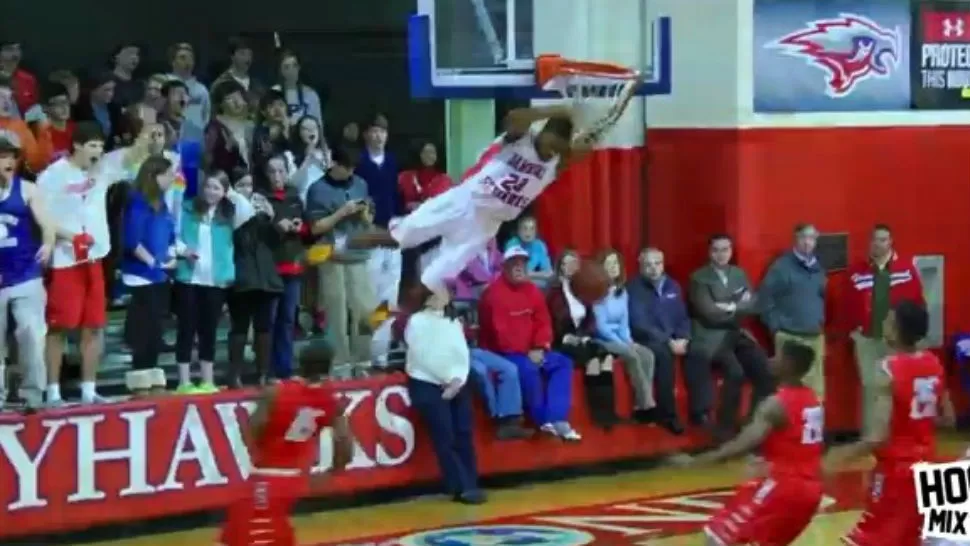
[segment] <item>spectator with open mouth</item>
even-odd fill
[[[81,371],[81,400],[86,403],[104,401],[96,392],[95,380],[102,353],[102,330],[106,323],[106,306],[103,261],[110,251],[110,240],[107,216],[106,196],[109,186],[122,178],[123,174],[100,164],[104,148],[104,137],[98,125],[90,122],[78,123],[73,135],[71,155],[55,162],[42,172],[37,181],[38,188],[43,192],[56,227],[57,239],[52,256],[48,284],[46,357],[48,365],[47,405],[59,405],[63,403],[60,390],[60,375],[64,352],[65,336],[70,331],[80,330]]]

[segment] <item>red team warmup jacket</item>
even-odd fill
[[[872,291],[874,278],[872,261],[867,260],[856,264],[848,270],[849,285],[847,293],[847,305],[845,318],[849,331],[860,327],[864,331],[868,331],[870,326],[872,306]],[[912,258],[904,258],[894,253],[887,265],[890,276],[890,305],[893,306],[902,300],[910,300],[925,305],[921,282]]]
[[[543,293],[535,284],[529,281],[513,285],[503,275],[491,283],[482,294],[479,304],[479,321],[478,344],[482,349],[502,353],[525,353],[534,349],[550,349],[553,336],[551,319]]]

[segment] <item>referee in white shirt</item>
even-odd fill
[[[402,317],[397,320],[408,320],[403,336],[407,346],[406,370],[408,377],[408,387],[412,403],[427,426],[446,488],[455,501],[468,504],[480,504],[486,501],[484,493],[479,489],[473,430],[472,390],[468,385],[470,366],[469,349],[461,323],[444,313],[448,303],[447,295],[440,294],[429,296],[421,310],[406,318]]]

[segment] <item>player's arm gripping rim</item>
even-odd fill
[[[717,463],[749,453],[761,445],[767,436],[773,431],[787,425],[787,417],[783,407],[776,396],[771,396],[763,401],[758,407],[750,422],[741,432],[738,436],[714,450],[693,457],[685,455],[679,455],[672,458],[672,463],[678,466],[691,466]]]
[[[596,123],[593,127],[583,128],[573,138],[570,151],[560,160],[557,175],[571,164],[582,160],[587,154],[591,152],[607,131],[615,125],[615,121],[620,119],[636,93],[637,86],[628,86],[610,109],[606,118],[614,121],[603,123]]]
[[[870,455],[885,443],[889,436],[893,401],[892,394],[892,381],[890,373],[881,365],[875,376],[873,388],[872,417],[869,429],[863,431],[863,436],[859,441],[846,446],[838,447],[831,449],[825,459],[824,468],[829,472],[836,470],[839,466],[866,456]]]

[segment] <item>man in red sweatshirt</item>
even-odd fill
[[[883,324],[890,309],[904,299],[925,305],[922,284],[917,270],[911,257],[904,258],[897,254],[894,248],[891,229],[886,225],[878,223],[871,232],[869,259],[856,263],[848,272],[849,285],[846,294],[846,311],[845,315],[854,344],[856,358],[862,385],[863,403],[863,430],[867,430],[872,414],[871,410],[874,393],[874,382],[877,378],[881,362],[889,353],[889,348],[883,337]]]
[[[550,316],[543,293],[528,277],[527,269],[528,253],[520,247],[511,247],[504,253],[503,274],[489,285],[482,294],[479,304],[479,327],[478,340],[480,348],[497,353],[515,364],[518,369],[525,410],[541,431],[569,441],[577,441],[582,438],[567,421],[571,403],[572,363],[565,355],[550,350],[553,335]]]

